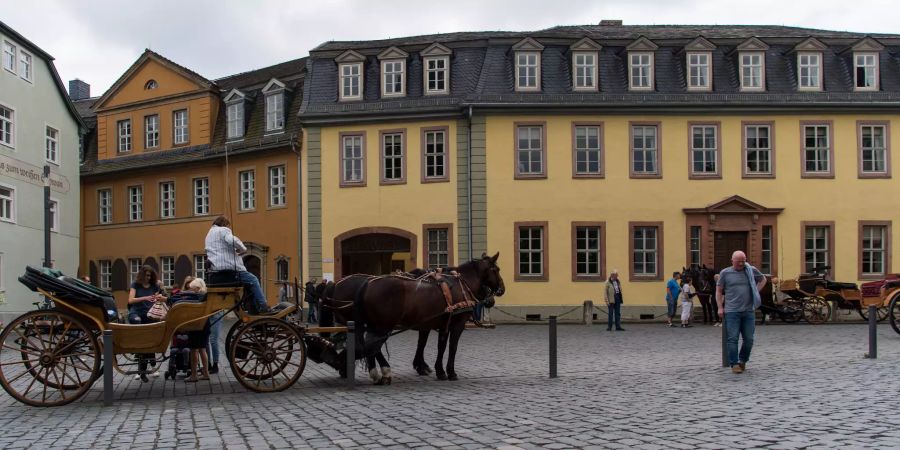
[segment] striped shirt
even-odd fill
[[[227,270],[246,271],[242,258],[238,253],[244,253],[247,249],[241,240],[232,234],[231,230],[227,227],[222,227],[213,225],[209,231],[205,239],[205,246],[206,256],[213,270],[217,271],[222,270]]]

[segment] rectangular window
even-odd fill
[[[693,125],[691,128],[691,161],[692,167],[691,174],[697,176],[715,176],[719,174],[718,153],[718,127],[715,125]]]
[[[744,160],[745,164],[744,171],[744,175],[773,175],[773,152],[772,125],[748,124],[744,126]]]
[[[342,167],[342,183],[347,184],[365,184],[365,166],[364,135],[346,135],[341,138],[342,144],[342,151],[341,155]]]
[[[160,264],[161,268],[160,275],[161,280],[164,287],[169,288],[173,287],[175,284],[175,257],[165,257],[160,257]]]
[[[284,126],[284,94],[280,92],[278,93],[270,94],[266,96],[266,131],[281,130]]]
[[[761,247],[761,257],[759,269],[763,274],[773,274],[773,252],[774,244],[773,227],[769,225],[762,226]]]
[[[173,111],[173,141],[175,145],[181,145],[189,143],[188,111],[185,108],[184,110]]]
[[[886,125],[876,124],[861,124],[859,128],[860,138],[860,159],[861,165],[860,172],[864,175],[885,175],[888,173],[887,166],[888,150],[887,152],[887,129]]]
[[[817,90],[821,88],[821,56],[817,53],[798,53],[798,77],[800,89],[804,89]]]
[[[812,273],[816,268],[820,268],[824,266],[831,266],[830,262],[831,250],[830,246],[831,242],[830,235],[832,229],[828,226],[805,226],[804,253],[804,269],[806,273]]]
[[[132,133],[131,120],[128,119],[117,121],[117,128],[118,144],[117,148],[118,152],[130,152],[132,148]]]
[[[649,90],[653,88],[653,55],[649,53],[629,53],[629,66],[630,74],[629,81],[631,89],[640,90]]]
[[[576,52],[573,57],[574,59],[574,90],[595,90],[597,87],[596,78],[597,80],[597,54],[590,52]]]
[[[341,89],[341,100],[349,100],[362,98],[361,92],[362,78],[361,72],[362,70],[362,63],[354,63],[352,64],[341,64],[340,67]]]
[[[448,92],[448,86],[447,82],[448,78],[447,74],[449,63],[449,57],[439,57],[437,58],[426,58],[426,94],[439,94]]]
[[[205,279],[207,261],[206,259],[206,255],[194,255],[193,258],[194,277],[196,278]]]
[[[98,222],[101,224],[107,224],[112,223],[112,191],[109,189],[98,190]]]
[[[20,50],[19,71],[20,77],[27,81],[33,81],[33,60],[32,55],[28,53],[23,50]]]
[[[816,125],[803,125],[804,139],[804,163],[803,168],[806,175],[831,175],[831,158],[830,125],[818,124]]]
[[[405,91],[404,87],[405,67],[405,61],[382,61],[383,81],[383,87],[382,96],[398,96],[403,95]]]
[[[866,53],[854,53],[855,71],[855,84],[856,90],[879,90],[878,83],[879,76],[878,71],[879,67],[878,54]]]
[[[645,176],[656,176],[660,175],[658,160],[659,147],[658,136],[658,125],[632,125],[631,130],[632,138],[631,147],[632,175]]]
[[[861,253],[862,275],[867,276],[879,276],[886,274],[886,244],[887,226],[863,225],[861,229]]]
[[[276,277],[279,282],[287,282],[289,275],[289,261],[286,259],[278,259],[276,262]],[[292,297],[292,290],[288,289],[286,293],[287,297]]]
[[[111,290],[111,261],[107,260],[99,260],[99,277],[100,275],[99,286],[100,288],[106,290]]]
[[[689,251],[689,261],[690,265],[699,267],[701,264],[701,226],[690,226]]]
[[[129,186],[128,189],[129,213],[129,220],[133,222],[143,220],[143,209],[142,205],[143,201],[143,187],[139,185],[135,186]]]
[[[194,215],[209,215],[210,198],[209,200],[209,179],[205,177],[203,178],[197,178],[193,180],[194,202]]]
[[[159,186],[159,193],[160,207],[159,212],[160,218],[166,219],[167,218],[175,218],[175,182],[162,182]]]
[[[517,250],[517,266],[516,279],[520,281],[537,280],[546,281],[548,277],[546,265],[546,223],[538,224],[526,224],[516,223]]]
[[[687,53],[688,65],[688,89],[709,90],[711,87],[711,76],[710,53]]]
[[[0,144],[1,144],[11,147],[15,147],[15,112],[10,108],[0,105]]]
[[[516,90],[540,90],[540,57],[539,53],[531,52],[516,52]]]
[[[426,228],[426,235],[427,257],[427,268],[444,268],[450,266],[450,233],[448,228]]]
[[[764,54],[760,53],[740,53],[740,59],[741,89],[746,90],[764,90]]]
[[[602,226],[598,225],[581,225],[575,224],[574,231],[574,241],[575,270],[574,279],[603,279],[602,254]]]
[[[286,169],[284,165],[269,167],[269,206],[286,206],[286,191],[287,187],[286,183]]]
[[[60,211],[59,202],[56,200],[50,200],[50,212],[49,210],[50,218],[50,231],[59,233],[60,228]]]
[[[59,131],[53,127],[47,126],[45,128],[45,159],[49,162],[56,164],[59,164]]]
[[[3,185],[0,185],[0,221],[15,223],[16,219],[15,189],[11,187]]]
[[[602,157],[602,134],[600,125],[576,125],[574,128],[575,176],[603,176]]]
[[[149,116],[145,116],[144,124],[145,130],[145,148],[155,148],[159,147],[159,115],[151,115]]]
[[[251,170],[239,172],[239,187],[240,209],[244,211],[255,209],[255,171]]]
[[[129,270],[129,286],[136,282],[140,272],[141,266],[141,258],[128,258]]]
[[[544,167],[544,125],[521,125],[516,127],[516,175],[519,177],[541,177],[545,176]]]
[[[405,167],[404,160],[405,159],[403,145],[404,137],[403,133],[386,133],[382,135],[382,180],[385,182],[401,182],[405,180],[405,176],[404,171]]]
[[[444,180],[448,179],[447,167],[446,130],[425,130],[423,136],[425,181]]]
[[[244,134],[244,105],[242,101],[237,103],[229,104],[227,107],[227,138],[230,139],[242,138]]]
[[[17,55],[17,47],[9,41],[3,41],[3,68],[11,72],[17,73],[16,69]]]
[[[654,225],[638,223],[630,223],[631,234],[630,238],[631,252],[631,276],[635,279],[661,279],[662,275],[660,264],[662,248],[662,224]]]

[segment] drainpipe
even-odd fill
[[[468,259],[470,260],[474,259],[473,252],[473,233],[472,210],[473,207],[472,196],[472,123],[473,109],[471,104],[468,109],[467,119],[468,123],[467,136],[467,211],[468,226],[467,228],[468,238]]]
[[[296,154],[297,164],[297,211],[298,253],[297,266],[299,283],[303,283],[304,278],[303,267],[303,258],[302,251],[303,247],[302,200],[302,182],[303,184],[301,161],[301,152],[295,149],[295,135],[292,135],[290,140],[291,146],[291,151]]]

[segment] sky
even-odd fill
[[[147,47],[211,80],[301,57],[318,45],[329,40],[369,40],[445,32],[498,30],[513,31],[539,30],[558,25],[596,24],[602,19],[621,19],[626,24],[753,24],[782,25],[872,33],[900,33],[900,9],[897,0],[741,0],[624,0],[619,2],[572,0],[292,0],[0,0],[0,19],[56,58],[56,66],[64,82],[77,77],[91,84],[92,96],[101,95],[139,56]]]

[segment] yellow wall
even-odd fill
[[[664,304],[664,281],[628,282],[628,221],[664,221],[664,280],[685,264],[686,240],[685,217],[681,208],[704,207],[736,194],[769,208],[785,208],[778,217],[776,258],[781,276],[795,277],[801,270],[801,221],[835,220],[836,280],[857,280],[857,220],[893,220],[895,229],[900,221],[898,210],[884,206],[900,197],[900,186],[895,179],[858,180],[856,120],[890,120],[892,129],[898,130],[900,119],[896,116],[823,115],[819,116],[541,116],[488,116],[487,126],[488,249],[502,253],[499,262],[508,291],[498,304],[519,305],[579,304],[585,299],[602,300],[602,282],[571,282],[571,221],[606,221],[606,270],[617,268],[624,279],[625,305]],[[549,221],[549,282],[514,282],[514,221]],[[746,180],[741,178],[741,120],[775,120],[776,179]],[[800,120],[833,120],[835,180],[801,179]],[[722,180],[688,180],[688,121],[721,121]],[[547,121],[548,178],[544,180],[514,180],[514,121]],[[572,179],[572,121],[603,121],[606,179],[596,180]],[[663,179],[629,179],[629,121],[661,121],[661,156]],[[890,146],[896,162],[899,140],[892,133]],[[894,240],[892,254],[900,257],[900,245]],[[900,270],[896,262],[891,271]]]

